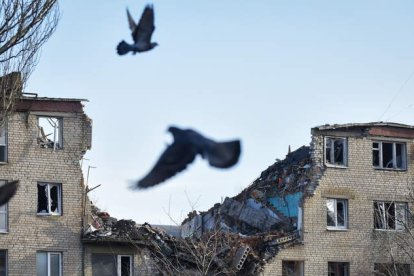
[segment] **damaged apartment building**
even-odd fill
[[[148,224],[137,225],[132,221],[116,220],[104,212],[95,211],[93,225],[84,233],[83,242],[87,247],[87,275],[155,275],[158,271],[161,275],[228,275],[339,276],[360,275],[405,276],[412,275],[414,246],[410,224],[413,199],[412,194],[414,171],[414,126],[382,122],[356,124],[326,125],[312,128],[311,146],[304,146],[288,154],[284,160],[279,160],[262,172],[260,176],[238,195],[226,198],[205,212],[192,211],[182,223],[179,236],[169,234]],[[105,264],[111,272],[106,274],[102,269]],[[141,270],[147,264],[148,271]]]
[[[91,131],[92,123],[83,110],[82,100],[75,99],[39,97],[35,94],[21,93],[15,105],[15,111],[0,130],[0,184],[8,181],[19,180],[19,187],[14,197],[6,204],[0,207],[0,275],[40,275],[44,276],[59,275],[83,275],[82,243],[80,238],[82,231],[82,201],[84,188],[80,161],[85,153],[91,146]]]

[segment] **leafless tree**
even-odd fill
[[[58,4],[57,0],[0,0],[0,76],[5,76],[12,73],[11,78],[2,78],[0,81],[0,94],[1,98],[0,115],[0,124],[2,125],[4,121],[14,111],[14,105],[22,90],[30,74],[37,63],[41,47],[49,38],[56,28],[59,17]]]

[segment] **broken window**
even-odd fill
[[[410,270],[410,265],[408,264],[394,263],[386,263],[388,264],[380,263],[375,263],[374,265],[374,269],[375,275],[382,276],[396,276],[394,275],[403,276],[409,276],[411,275]]]
[[[303,276],[304,274],[304,265],[303,261],[282,261],[282,276]]]
[[[38,207],[37,214],[56,215],[61,215],[61,185],[56,183],[38,183],[37,187],[38,189]]]
[[[59,252],[38,252],[37,251],[36,256],[37,276],[61,276],[62,274],[61,253]]]
[[[0,205],[0,233],[4,233],[8,231],[8,203],[7,203],[3,205]],[[4,186],[7,182],[4,180],[0,180],[0,188],[3,184]]]
[[[374,202],[374,225],[375,229],[398,230],[404,230],[406,226],[407,218],[407,203],[382,202]]]
[[[373,148],[372,146],[373,154],[373,166],[377,168],[388,169],[406,169],[406,147],[405,143],[385,142],[373,142]]]
[[[349,276],[349,263],[347,262],[328,262],[328,276]]]
[[[347,142],[346,138],[341,138],[325,137],[325,164],[332,165],[343,166],[347,166]]]
[[[63,147],[62,138],[62,118],[52,117],[38,117],[38,132],[37,141],[41,148],[46,148],[59,149]]]
[[[0,276],[6,276],[7,274],[7,251],[5,250],[0,250]]]
[[[330,229],[347,229],[348,225],[348,200],[346,199],[327,199],[327,228]]]
[[[128,255],[99,254],[92,254],[92,276],[129,276],[133,275],[132,272],[132,256]]]
[[[7,130],[6,126],[2,126],[4,127],[0,127],[0,163],[4,163],[7,162],[7,158],[8,152],[7,154],[8,149],[7,144]]]

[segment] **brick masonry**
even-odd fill
[[[9,224],[8,233],[0,233],[0,249],[7,250],[8,258],[8,276],[36,275],[36,251],[53,251],[62,253],[62,265],[64,275],[82,275],[82,246],[81,242],[83,179],[79,162],[85,151],[91,146],[91,121],[82,113],[41,112],[37,111],[28,114],[24,112],[17,112],[8,120],[8,162],[0,165],[0,179],[11,180],[20,180],[20,185],[16,194],[8,204],[8,214]],[[37,182],[45,182],[62,183],[62,216],[37,216]],[[49,115],[63,118],[63,149],[57,149],[41,148],[37,143],[37,119],[39,115]]]

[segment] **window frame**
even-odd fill
[[[47,275],[44,276],[50,276],[51,272],[51,263],[50,258],[51,260],[51,255],[58,255],[59,257],[59,276],[62,276],[63,274],[63,269],[62,252],[50,251],[37,251],[36,254],[37,257],[37,254],[46,254],[47,258]],[[38,264],[36,261],[36,270],[38,270]]]
[[[62,185],[61,183],[43,182],[37,182],[37,185],[44,184],[47,186],[47,204],[48,212],[46,213],[39,213],[39,210],[37,210],[37,215],[40,216],[61,216],[63,215],[62,204]],[[54,187],[58,187],[58,212],[53,212],[51,211],[51,207],[50,192],[51,186]],[[37,202],[39,205],[39,193],[38,196]]]
[[[2,137],[1,134],[4,130],[4,145],[3,143],[2,145],[0,141],[0,147],[3,146],[4,146],[5,150],[4,151],[4,161],[1,160],[1,155],[0,158],[0,164],[7,164],[8,162],[8,130],[7,121],[2,128],[1,126],[0,129],[0,137]],[[1,142],[1,138],[0,140]]]
[[[45,115],[38,115],[37,118],[37,122],[38,132],[37,136],[38,140],[37,143],[40,147],[41,148],[57,150],[58,148],[59,150],[63,149],[63,117],[59,116]],[[42,147],[42,145],[39,140],[40,136],[44,136],[40,134],[41,130],[40,119],[42,119],[42,118],[46,119],[50,118],[52,119],[56,119],[58,122],[58,126],[54,129],[56,129],[52,134],[56,136],[56,132],[57,134],[57,143],[56,141],[56,137],[53,138],[52,143],[53,141],[53,147]]]
[[[133,257],[132,255],[128,255],[120,254],[121,255],[117,255],[117,270],[118,276],[122,276],[122,257],[128,257],[129,259],[129,269],[130,275],[128,276],[132,276],[133,274]]]
[[[374,201],[373,206],[373,211],[374,216],[373,220],[374,224],[374,230],[381,231],[405,231],[405,227],[408,222],[408,215],[409,207],[407,202],[384,201]],[[392,219],[394,218],[394,221],[390,221],[394,223],[394,228],[389,228],[389,219],[390,219],[388,212],[388,208],[386,211],[385,204],[393,204],[394,206],[394,215],[390,218]],[[381,210],[377,211],[376,207],[375,209],[376,204],[381,204],[382,206],[383,213],[382,214],[380,213],[381,217],[381,221],[378,221],[386,228],[376,228],[377,224],[378,224],[377,219],[377,215]],[[402,223],[396,223],[399,222],[395,218],[398,217],[398,210],[397,206],[404,206],[404,222]]]
[[[348,230],[349,228],[348,216],[349,212],[349,204],[348,199],[344,198],[332,198],[330,197],[326,199],[326,223],[327,230]],[[332,226],[328,225],[328,202],[333,200],[334,204],[335,224],[335,226]],[[338,218],[337,203],[338,201],[342,201],[344,206],[344,225],[342,226],[338,226]]]
[[[348,166],[348,138],[346,137],[325,136],[324,136],[324,148],[323,146],[324,151],[323,156],[324,160],[324,164],[328,167],[347,168]],[[327,157],[328,139],[331,143],[330,147],[329,145],[330,151],[330,159],[333,160],[335,159],[335,155],[334,144],[335,140],[342,140],[344,146],[342,156],[343,160],[343,164],[335,164],[335,161],[331,162],[328,162]]]
[[[399,171],[406,171],[408,166],[407,153],[407,143],[405,142],[398,141],[376,140],[372,140],[372,165],[374,169],[384,170]],[[392,162],[393,166],[392,168],[386,167],[383,166],[383,158],[384,160],[383,151],[383,143],[392,144]],[[402,151],[403,155],[401,159],[402,168],[397,168],[397,160],[396,151],[397,153],[396,145],[398,144],[402,145]],[[374,165],[374,151],[378,151],[379,160],[378,161],[378,166]],[[378,148],[374,148],[374,143],[378,143]]]
[[[8,206],[8,202],[0,206],[0,207],[4,206],[5,208],[5,210],[0,210],[0,216],[4,214],[5,218],[5,227],[4,229],[0,228],[0,234],[4,234],[8,233],[9,227],[9,219],[8,214],[9,210]],[[3,179],[0,179],[0,186],[7,184],[8,181]]]

